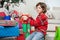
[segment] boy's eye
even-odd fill
[[[41,9],[41,7],[38,8]]]
[[[37,7],[37,9],[41,9],[41,7]]]

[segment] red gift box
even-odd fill
[[[20,36],[18,36],[16,40],[25,40],[25,38],[23,34],[20,34]]]
[[[0,12],[0,16],[3,17],[7,15],[3,12]]]

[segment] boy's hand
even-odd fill
[[[28,17],[33,17],[29,14],[27,14]]]
[[[41,32],[39,31],[47,32],[45,30],[41,29],[40,30],[36,29],[36,31]]]
[[[27,20],[29,18],[26,16],[22,16],[23,20]]]
[[[41,31],[46,32],[45,30],[41,29]]]

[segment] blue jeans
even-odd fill
[[[27,40],[44,40],[44,34],[41,32],[34,32],[25,39]]]

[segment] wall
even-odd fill
[[[50,7],[57,6],[55,7],[60,7],[60,0],[45,0],[45,1]]]
[[[53,1],[49,0],[26,0],[27,12],[28,13],[30,13],[35,19],[37,14],[35,8],[35,5],[39,2],[45,2],[46,3],[49,8],[50,6],[50,10],[53,15],[55,18],[56,19],[60,19],[60,15],[59,17],[60,13],[60,10],[59,12],[60,8],[60,0],[51,0]],[[55,8],[55,9],[52,8],[56,7]]]
[[[44,0],[26,0],[27,10],[28,14],[29,13],[35,18],[37,14],[35,9],[35,5],[39,2],[44,2]]]
[[[48,1],[45,0],[45,3],[50,7],[50,11],[51,11],[55,18],[56,19],[60,19],[60,15],[59,17],[60,13],[60,10],[59,12],[60,8],[60,0],[46,0]]]
[[[37,15],[37,13],[35,9],[35,5],[39,2],[45,2],[46,3],[49,8],[50,6],[50,11],[56,19],[60,19],[59,16],[60,18],[59,14],[60,16],[60,10],[59,12],[60,8],[60,4],[59,6],[60,2],[59,4],[60,0],[51,0],[53,1],[49,0],[23,0],[26,2],[24,3],[20,3],[19,7],[20,5],[20,7],[17,8],[17,7],[14,8],[18,10],[19,11],[20,11],[24,13],[28,13],[31,14],[35,19]],[[10,7],[10,9],[11,9],[11,8]]]

